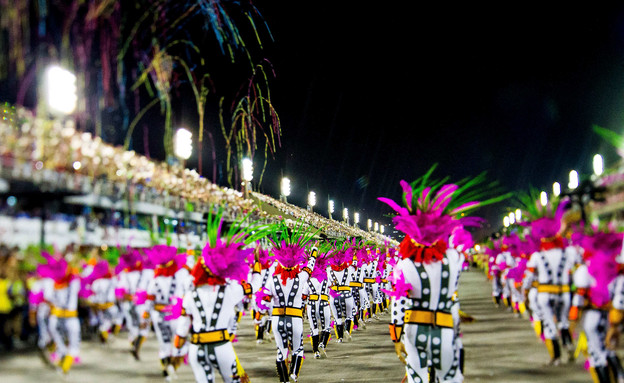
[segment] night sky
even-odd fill
[[[400,200],[399,180],[412,181],[438,162],[437,176],[456,180],[488,171],[489,179],[499,181],[506,191],[526,191],[530,186],[550,191],[554,180],[566,185],[571,168],[588,175],[591,171],[591,158],[596,152],[604,155],[608,166],[618,159],[614,149],[591,130],[594,124],[620,132],[624,129],[624,5],[531,6],[525,3],[490,6],[421,5],[413,2],[373,2],[258,0],[253,2],[268,25],[273,41],[258,18],[255,23],[264,47],[260,51],[246,19],[240,17],[239,2],[226,2],[256,62],[266,57],[277,75],[269,81],[273,103],[280,117],[283,143],[269,163],[259,190],[278,198],[281,175],[290,177],[293,191],[288,201],[305,207],[308,190],[317,192],[317,211],[327,215],[327,198],[334,199],[339,217],[343,206],[360,213],[363,222],[370,218],[389,224],[390,208],[376,200],[379,195]],[[216,86],[208,101],[206,124],[215,139],[220,185],[226,184],[223,174],[225,148],[218,120],[218,101],[222,96],[229,100],[249,76],[249,63],[239,57],[234,65],[219,52],[213,33],[196,20],[184,25],[177,33],[198,43]],[[149,132],[149,154],[156,159],[162,158],[162,115],[155,107],[136,128],[131,148],[143,154],[143,134]],[[194,99],[183,83],[173,94],[174,126],[198,127]],[[117,145],[124,140],[124,132],[119,133],[120,117],[119,106],[104,111],[105,131]],[[497,230],[511,201],[481,211],[492,224],[484,232]],[[0,83],[0,100],[15,101],[11,78]],[[204,175],[212,179],[211,148],[206,137],[204,153]],[[257,175],[263,163],[260,155],[255,161]],[[197,165],[196,154],[187,162],[192,168]]]
[[[270,162],[262,189],[277,197],[280,171],[291,178],[293,186],[292,202],[304,206],[307,190],[317,191],[321,211],[325,212],[327,195],[366,218],[379,218],[391,210],[375,199],[380,195],[400,199],[399,179],[414,180],[436,162],[440,164],[435,174],[458,179],[487,171],[491,180],[498,180],[509,191],[526,191],[530,185],[549,191],[554,180],[566,185],[568,172],[574,168],[582,174],[591,174],[591,157],[602,152],[608,165],[617,159],[614,149],[591,130],[593,123],[620,132],[624,124],[624,7],[576,7],[458,8],[447,6],[438,9],[381,5],[352,7],[327,1],[303,2],[256,2],[276,40],[266,51],[278,76],[272,84],[273,99],[280,115],[283,131],[283,145],[275,161]],[[503,203],[482,212],[492,221],[492,231],[501,225],[503,211],[511,203]]]

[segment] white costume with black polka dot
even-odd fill
[[[29,302],[29,309],[35,312],[37,325],[38,337],[37,344],[40,349],[43,349],[52,342],[52,338],[49,327],[50,304],[47,301],[43,300],[37,303]],[[31,294],[43,294],[43,297],[49,297],[54,288],[54,281],[50,278],[37,278],[30,289]]]
[[[591,295],[583,296],[577,293],[573,298],[573,305],[582,309],[582,318],[578,318],[582,321],[582,328],[586,335],[590,366],[595,368],[608,366],[608,358],[615,358],[615,352],[606,348],[605,341],[606,333],[609,325],[608,320],[608,307],[601,309],[596,307],[591,300]],[[578,289],[588,291],[595,282],[595,280],[589,273],[587,265],[584,264],[579,266],[574,275],[574,283]],[[622,290],[618,293],[624,286],[624,276],[620,276],[611,284],[613,297],[612,303],[614,308],[624,309],[624,297]]]
[[[558,332],[562,329],[568,329],[569,325],[568,318],[568,313],[570,308],[571,298],[569,291],[571,280],[571,273],[578,260],[578,254],[574,248],[570,247],[564,251],[562,248],[555,248],[547,250],[543,250],[532,254],[527,264],[527,278],[534,278],[538,283],[538,290],[536,303],[539,307],[542,316],[543,330],[544,339],[558,339]],[[540,291],[540,287],[545,285],[550,286],[560,286],[568,291],[560,294]]]
[[[258,272],[252,272],[251,277],[251,283],[253,292],[257,292],[266,287],[274,272],[276,267],[276,263],[272,263],[269,267]],[[270,321],[270,315],[263,314],[261,309],[257,306],[257,302],[254,298],[251,304],[257,316],[253,318],[254,324],[258,326],[258,331],[268,331],[268,325]],[[271,306],[271,302],[264,302],[269,307],[268,311],[270,314]],[[263,338],[262,334],[256,334],[260,337],[257,339]]]
[[[124,296],[120,298],[118,297],[121,312],[125,320],[125,324],[128,331],[129,339],[134,339],[139,336],[140,324],[140,317],[132,298],[136,293],[141,282],[142,274],[143,276],[142,270],[122,270],[117,277],[117,284],[116,288],[123,291]]]
[[[104,332],[111,330],[113,324],[121,326],[123,319],[116,303],[115,290],[116,280],[111,277],[105,277],[94,280],[91,285],[91,290],[94,294],[89,297],[89,302],[92,306],[93,311],[98,321],[99,331]]]
[[[192,334],[210,333],[221,332],[230,335],[228,328],[244,307],[243,301],[245,297],[243,286],[235,282],[230,282],[225,285],[202,285],[186,293],[183,300],[184,315],[178,319],[176,334],[181,338],[186,338],[191,329],[190,341],[194,340]],[[197,383],[214,383],[217,371],[226,383],[235,382],[240,382],[240,375],[242,371],[229,336],[225,336],[223,340],[209,343],[201,343],[195,342],[189,345],[189,363],[193,371]]]
[[[173,353],[178,351],[172,346],[173,337],[178,319],[168,320],[163,319],[166,315],[161,312],[163,306],[174,304],[173,297],[183,297],[188,290],[192,287],[192,283],[189,272],[186,268],[181,268],[172,276],[157,276],[152,279],[147,289],[147,294],[154,298],[150,301],[150,316],[159,346],[159,358],[162,360],[174,356],[180,356]],[[179,353],[185,352],[185,349]]]
[[[308,296],[308,302],[307,313],[311,336],[319,335],[319,332],[330,331],[331,325],[331,311],[329,306],[328,295],[329,281],[327,280],[320,281],[316,278],[313,277],[308,280],[307,288],[305,292]]]
[[[279,274],[272,276],[267,283],[268,294],[272,299],[272,327],[277,348],[277,359],[278,373],[282,379],[290,373],[296,376],[303,360],[304,351],[303,346],[303,295],[307,287],[308,281],[316,261],[316,257],[312,256],[308,260],[307,266],[293,278],[288,278],[284,282]],[[290,372],[286,372],[284,363],[289,353],[289,348],[292,353],[292,358]],[[290,315],[284,310],[290,310],[296,314]],[[285,313],[278,314],[282,309]],[[311,251],[315,254],[316,250]]]
[[[327,269],[328,280],[331,288],[336,296],[330,294],[330,303],[331,311],[337,324],[340,325],[346,320],[353,320],[355,309],[355,304],[350,285],[352,281],[352,276],[351,272],[353,269],[349,267],[339,271],[333,270],[331,267]]]
[[[76,278],[70,281],[66,286],[60,286],[56,285],[51,289],[44,290],[44,297],[51,305],[51,310],[49,320],[49,329],[57,349],[57,352],[62,356],[68,355],[74,358],[78,356],[80,348],[81,338],[81,330],[79,320],[77,316],[78,304],[78,297],[81,286],[80,279]],[[66,313],[72,313],[67,316]]]
[[[423,324],[409,323],[405,320],[406,311],[410,310],[426,312],[431,311],[451,315],[451,310],[454,303],[452,299],[461,269],[460,257],[457,251],[453,249],[447,249],[444,260],[427,264],[414,262],[409,259],[404,259],[398,262],[394,270],[395,278],[403,274],[405,281],[411,285],[408,297],[393,298],[391,310],[393,324],[404,326],[402,339],[407,353],[407,361],[406,370],[409,383],[428,383],[428,364],[430,360],[440,382],[463,382],[463,377],[459,369],[459,362],[456,357],[455,331],[452,319],[449,327],[443,327]]]
[[[509,251],[503,251],[496,256],[495,263],[500,271],[500,281],[502,297],[504,299],[511,299],[512,295],[513,286],[512,285],[513,281],[512,281],[507,278],[507,274],[510,269],[516,267],[517,264],[515,259]]]
[[[135,309],[138,320],[139,326],[139,335],[145,337],[148,335],[150,328],[149,324],[151,319],[145,315],[145,312],[149,312],[150,308],[150,303],[148,301],[141,303],[135,303]],[[146,268],[141,271],[141,276],[138,283],[135,294],[141,292],[146,292],[148,288],[151,284],[154,277],[154,269],[150,268]]]

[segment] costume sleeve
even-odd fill
[[[535,272],[537,264],[537,259],[538,253],[533,253],[527,262],[525,271],[523,279],[523,283],[522,287],[524,291],[528,291],[531,287],[532,284],[535,279]]]
[[[406,296],[394,297],[393,295],[391,303],[391,323],[398,326],[402,326],[404,323],[404,319],[405,313],[409,306],[411,299]],[[403,272],[403,268],[404,262],[399,262],[395,268],[393,272],[393,279],[398,280]]]
[[[186,338],[188,335],[190,329],[192,317],[192,313],[193,299],[191,293],[186,293],[183,299],[182,308],[184,314],[180,316],[177,320],[176,333],[180,338]]]
[[[586,265],[581,265],[575,272],[573,276],[574,283],[576,287],[575,293],[572,299],[572,302],[569,313],[569,320],[578,320],[580,315],[580,310],[588,304],[588,299],[589,289],[591,285],[591,279]]]
[[[315,267],[316,259],[318,255],[318,250],[316,247],[312,247],[310,251],[310,256],[306,265],[303,269],[302,271],[306,272],[307,274],[306,280],[311,275],[314,268]]]

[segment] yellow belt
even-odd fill
[[[228,341],[231,339],[231,336],[227,330],[217,330],[215,331],[205,332],[199,333],[195,333],[191,334],[191,343],[196,344],[205,344],[221,342]]]
[[[328,301],[329,299],[328,295],[322,294],[320,295],[316,294],[312,294],[307,298],[312,301],[317,301],[320,299],[324,301]]]
[[[535,281],[534,280],[531,284],[531,288],[537,288],[539,286],[539,282]]]
[[[360,282],[350,282],[350,287],[356,287],[360,288],[364,285]]]
[[[154,310],[159,311],[159,312],[163,310],[167,305],[163,304],[155,304],[154,306]]]
[[[453,319],[452,314],[444,312],[438,312],[418,310],[406,310],[404,322],[407,323],[425,325],[434,325],[440,327],[449,328],[453,328]]]
[[[365,278],[362,280],[366,283],[375,283],[376,281],[376,279],[374,278]]]
[[[106,303],[96,303],[92,304],[92,308],[98,310],[106,310],[112,307],[115,304],[112,302],[108,302]]]
[[[59,318],[70,318],[77,317],[78,313],[77,310],[69,310],[56,307],[52,307],[51,310],[50,314]]]
[[[559,294],[566,293],[570,292],[570,286],[568,285],[557,285],[543,284],[539,284],[537,288],[538,293],[544,293]]]
[[[335,291],[350,291],[350,286],[342,285],[338,285],[340,286],[332,286],[331,289]]]
[[[272,310],[272,315],[275,316],[282,316],[286,315],[287,316],[302,317],[304,311],[300,308],[288,307],[277,307]]]

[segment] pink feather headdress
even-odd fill
[[[42,251],[41,255],[45,259],[47,263],[38,266],[37,271],[38,275],[42,278],[49,278],[55,281],[60,281],[66,277],[68,270],[69,266],[67,261],[63,257],[59,256],[57,257],[50,254],[48,252]]]
[[[273,248],[272,252],[276,261],[283,267],[287,268],[291,268],[303,265],[307,261],[307,257],[304,249],[298,242],[290,244],[285,241],[281,241],[278,246]]]
[[[178,257],[177,248],[172,246],[164,245],[156,245],[152,247],[145,250],[145,252],[150,261],[153,265],[158,266],[164,265],[172,261],[176,261]]]
[[[320,283],[327,279],[327,268],[329,265],[327,254],[323,254],[318,256],[316,260],[315,267],[313,270],[311,277],[317,279]]]
[[[624,233],[606,232],[597,231],[591,235],[587,235],[580,233],[573,234],[573,241],[581,246],[585,251],[584,256],[587,266],[589,274],[594,278],[595,282],[590,288],[590,296],[592,303],[599,307],[604,305],[610,301],[610,295],[608,285],[618,276],[618,265],[616,258],[621,252]]]
[[[141,270],[143,263],[143,258],[141,254],[138,250],[134,249],[127,249],[127,251],[121,254],[118,265],[115,268],[115,274],[118,274],[124,270],[134,271],[135,270]]]
[[[450,245],[454,248],[460,251],[464,251],[472,247],[473,247],[474,243],[473,238],[471,233],[466,230],[463,226],[458,226],[453,230],[449,240]]]
[[[479,226],[483,222],[482,218],[467,216],[467,213],[481,206],[497,202],[509,197],[510,193],[480,201],[474,199],[499,191],[491,185],[484,187],[480,185],[485,181],[485,174],[483,173],[473,179],[465,179],[456,184],[440,182],[432,182],[433,186],[426,184],[431,183],[429,177],[435,168],[434,165],[429,172],[411,185],[404,180],[400,180],[405,208],[389,198],[380,197],[377,199],[389,205],[397,214],[393,219],[396,229],[406,234],[410,239],[423,246],[432,246],[438,241],[447,241],[455,228]],[[470,190],[476,187],[481,187],[485,190]]]
[[[82,280],[82,284],[86,286],[87,285],[92,284],[96,280],[102,278],[111,278],[110,268],[110,264],[107,260],[101,259],[94,265],[91,272],[86,276]]]
[[[244,249],[244,242],[229,242],[222,238],[218,238],[214,245],[206,244],[202,251],[202,257],[200,262],[214,275],[224,280],[229,279],[237,281],[242,281],[246,279],[248,275],[249,269],[246,259],[250,254],[253,254],[253,248]]]

